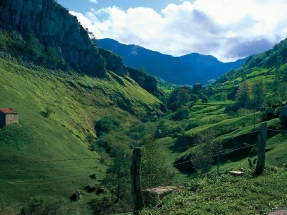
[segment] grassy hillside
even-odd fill
[[[287,97],[286,54],[286,39],[269,51],[250,58],[245,65],[219,78],[214,84],[207,87],[198,92],[192,91],[192,99],[186,102],[183,107],[178,108],[159,123],[157,127],[162,131],[157,142],[165,153],[166,159],[169,169],[175,173],[174,185],[184,185],[185,189],[177,192],[164,198],[161,205],[152,209],[145,209],[141,214],[265,214],[287,204],[286,188],[287,160],[286,152],[287,148],[287,127],[285,122],[279,119],[280,109],[286,105]],[[266,167],[264,173],[257,177],[253,176],[257,158],[256,143],[260,125],[263,121],[267,121]],[[238,93],[247,81],[249,88],[249,98],[244,101],[239,98]],[[243,170],[245,176],[235,177],[229,174],[229,170]],[[203,102],[193,98],[207,96],[209,102]],[[256,94],[256,86],[262,83],[261,94]],[[178,106],[180,96],[185,97],[178,93],[174,102]],[[219,176],[217,172],[217,153],[219,160]],[[177,132],[173,132],[172,127],[177,127]],[[183,87],[182,92],[188,93]],[[183,114],[183,109],[189,114]]]
[[[137,85],[133,80],[127,77],[121,77],[109,71],[109,79],[105,80],[72,73],[68,74],[56,71],[45,70],[40,67],[38,71],[28,69],[0,58],[0,107],[11,107],[19,113],[19,125],[8,125],[0,130],[0,214],[18,214],[21,207],[33,203],[37,205],[50,205],[50,210],[74,207],[79,214],[86,213],[87,203],[95,199],[102,199],[106,194],[98,196],[93,192],[89,193],[85,188],[86,186],[97,187],[104,176],[106,167],[100,162],[98,153],[89,150],[90,144],[96,136],[94,128],[96,122],[102,117],[111,113],[117,113],[123,115],[130,121],[138,121],[138,118],[144,118],[146,114],[151,118],[162,114],[158,108],[162,105],[160,101]],[[83,198],[80,202],[74,203],[70,202],[69,197],[77,190],[85,191]],[[46,116],[47,107],[51,111],[50,116]],[[96,180],[89,177],[94,174],[98,175]],[[64,212],[56,212],[60,215]]]
[[[144,214],[265,214],[277,207],[287,204],[286,188],[287,146],[287,124],[279,118],[280,108],[287,103],[287,63],[285,57],[285,40],[272,50],[249,59],[245,65],[221,77],[212,85],[197,89],[186,87],[175,88],[166,83],[161,83],[160,90],[166,94],[161,96],[161,100],[166,102],[170,110],[164,114],[165,105],[155,97],[143,89],[129,76],[122,77],[108,70],[106,79],[99,79],[72,72],[66,73],[35,67],[31,70],[0,58],[0,107],[11,107],[19,112],[19,125],[10,125],[0,129],[0,214],[19,214],[21,207],[24,214],[113,214],[131,211],[133,205],[131,196],[130,167],[132,148],[136,146],[143,148],[142,161],[142,188],[164,185],[184,186],[182,190],[164,198],[161,207],[143,210]],[[257,177],[253,176],[256,160],[256,143],[260,126],[263,121],[267,121],[266,167],[264,173]],[[70,201],[70,196],[78,190],[82,193],[82,199],[76,202]],[[229,170],[242,170],[246,173],[240,178],[230,175]],[[268,60],[274,55],[278,61]],[[97,179],[93,179],[92,174],[96,174]],[[265,61],[260,63],[260,57]]]

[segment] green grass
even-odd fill
[[[119,114],[127,119],[120,129],[109,133],[114,135],[108,145],[117,146],[119,151],[124,143],[126,149],[131,143],[141,145],[146,137],[154,133],[160,122],[151,122],[144,124],[144,132],[138,131],[128,134],[130,125],[140,119],[154,121],[161,114],[160,107],[164,106],[158,99],[141,88],[135,81],[128,77],[120,77],[109,70],[107,79],[92,78],[83,74],[70,73],[66,74],[56,71],[36,71],[27,69],[0,59],[0,107],[10,107],[18,111],[20,126],[10,125],[0,130],[0,214],[17,214],[22,206],[31,203],[31,197],[45,198],[51,202],[58,200],[64,202],[57,209],[70,208],[76,208],[75,214],[84,214],[89,212],[87,204],[95,199],[99,201],[104,198],[111,198],[110,193],[106,190],[104,194],[97,196],[94,191],[90,193],[85,190],[86,185],[101,187],[101,181],[105,176],[106,167],[100,163],[98,154],[89,150],[88,136],[96,137],[94,130],[94,124],[104,116],[110,114]],[[255,144],[257,133],[253,133],[246,139],[243,135],[259,129],[261,121],[261,113],[243,109],[234,114],[225,112],[226,106],[235,103],[231,100],[217,101],[221,93],[231,91],[234,86],[234,80],[230,80],[219,86],[215,86],[214,93],[210,99],[208,105],[202,105],[200,101],[190,108],[190,118],[179,121],[172,121],[165,115],[163,128],[169,131],[165,137],[155,140],[165,158],[165,164],[171,172],[175,173],[175,178],[172,185],[185,185],[185,190],[166,197],[161,208],[143,212],[143,214],[265,214],[277,207],[287,203],[286,188],[287,141],[286,137],[287,133],[268,131],[266,159],[266,168],[263,176],[255,178],[250,176],[253,170],[248,163],[248,159],[255,159],[247,151],[239,158],[235,155],[229,159],[220,159],[220,176],[216,176],[216,165],[212,166],[208,174],[204,175],[199,175],[188,169],[179,168],[173,164],[178,158],[188,162],[189,154],[201,149],[200,145],[189,147],[195,134],[203,134],[211,129],[216,133],[215,139],[222,143],[222,149],[232,150],[238,145],[243,146]],[[253,83],[260,77],[269,85],[273,82],[274,74],[263,68],[256,68],[243,77]],[[77,190],[81,190],[85,192],[81,201],[74,203],[69,200],[69,196]],[[268,121],[268,127],[274,129],[283,129],[278,118]],[[245,176],[238,178],[229,175],[227,171],[242,169],[246,172]],[[50,117],[45,117],[44,111],[47,106],[53,110]],[[161,90],[170,93],[171,87],[163,85]],[[90,179],[91,174],[97,174],[98,180]],[[277,70],[284,70],[286,66],[280,66]],[[242,81],[242,77],[236,77],[237,80]],[[133,139],[127,136],[133,134]],[[183,129],[178,132],[177,127]],[[195,128],[192,123],[196,124]]]
[[[241,160],[234,162],[228,161],[220,164],[220,176],[216,176],[216,166],[213,166],[207,175],[202,175],[198,177],[195,173],[190,179],[191,175],[178,171],[174,171],[176,174],[176,185],[182,185],[185,181],[185,190],[173,193],[164,198],[161,206],[156,209],[146,209],[140,214],[265,214],[287,204],[287,191],[286,187],[287,165],[287,141],[286,137],[287,133],[283,132],[278,132],[272,133],[268,130],[268,137],[266,149],[269,149],[266,153],[266,167],[263,175],[258,177],[251,177],[254,167],[250,168],[248,164],[248,156]],[[166,153],[166,162],[170,165],[175,157],[180,154],[170,149],[176,141],[176,139],[168,138],[159,139],[157,143],[161,144]],[[235,177],[228,174],[229,170],[238,170],[242,168],[245,173],[244,177]],[[277,118],[268,122],[270,126],[280,129],[280,122]],[[235,131],[239,134],[247,132],[248,128]],[[249,157],[253,160],[256,157]]]
[[[159,100],[141,88],[131,79],[127,77],[120,77],[109,71],[109,80],[98,79],[74,73],[66,74],[55,71],[51,74],[50,72],[31,70],[1,59],[0,60],[0,107],[11,107],[19,113],[19,125],[8,125],[0,130],[0,213],[17,214],[22,206],[31,203],[31,198],[41,197],[64,200],[61,207],[77,207],[80,215],[84,213],[87,203],[95,199],[100,199],[109,193],[98,196],[94,192],[88,193],[85,189],[86,185],[95,186],[100,186],[101,180],[105,175],[106,167],[100,163],[98,154],[89,150],[88,136],[96,137],[94,126],[95,122],[103,116],[112,113],[124,114],[131,121],[138,121],[136,116],[143,117],[147,114],[153,116],[161,113],[156,107],[162,105]],[[77,189],[85,192],[83,199],[77,203],[70,202],[69,198]],[[48,105],[53,111],[49,117],[45,117],[44,110]],[[97,180],[89,178],[93,174],[97,174]],[[115,94],[120,95],[115,98]]]
[[[190,120],[199,122],[199,126],[193,128],[186,131],[179,137],[167,137],[157,140],[166,156],[166,162],[175,173],[175,185],[185,185],[185,190],[179,191],[164,198],[160,207],[150,209],[146,209],[140,214],[266,214],[279,207],[287,204],[287,191],[286,187],[287,165],[287,128],[281,125],[279,118],[277,118],[267,121],[268,129],[284,130],[282,132],[267,130],[267,138],[265,168],[263,175],[256,177],[252,176],[255,166],[250,167],[248,159],[254,160],[257,156],[249,153],[248,149],[244,152],[236,152],[229,155],[228,159],[220,157],[219,168],[220,176],[217,175],[217,167],[215,161],[207,174],[190,173],[188,169],[174,167],[173,162],[181,157],[181,161],[188,161],[190,153],[194,153],[202,146],[198,145],[180,150],[172,149],[178,146],[188,146],[188,142],[178,142],[181,137],[191,137],[195,134],[203,134],[209,129],[213,129],[216,134],[216,140],[222,143],[223,150],[229,150],[234,149],[238,146],[243,147],[255,144],[258,130],[262,121],[261,112],[243,109],[234,114],[224,112],[226,105],[235,103],[229,100],[223,102],[215,100],[220,97],[222,92],[231,92],[232,88],[241,84],[234,85],[234,79],[221,84],[214,86],[214,93],[209,100],[210,105],[201,105],[200,102],[190,108],[190,119],[176,123],[183,126]],[[245,74],[244,80],[248,80],[252,84],[258,79],[263,79],[267,86],[268,95],[274,95],[272,86],[276,71],[284,72],[286,68],[286,64],[270,69],[262,68],[257,68]],[[232,170],[239,170],[242,169],[245,173],[243,177],[237,177],[231,176],[228,172]],[[243,77],[235,77],[238,81],[243,81]]]
[[[285,185],[285,179],[287,175],[287,171],[283,169],[270,167],[266,167],[266,171],[264,175],[260,177],[251,177],[248,175],[241,177],[235,177],[228,174],[229,173],[218,176],[211,174],[207,176],[197,178],[186,184],[186,190],[177,192],[164,198],[161,207],[151,210],[145,209],[141,214],[201,214],[265,214],[287,203],[287,189]]]

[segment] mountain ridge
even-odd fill
[[[99,39],[97,43],[99,47],[110,50],[121,56],[125,64],[134,68],[144,67],[148,73],[154,76],[158,76],[168,82],[179,85],[192,85],[197,82],[200,82],[205,84],[211,79],[215,79],[221,75],[233,69],[236,69],[246,61],[246,58],[238,60],[234,62],[224,63],[210,55],[202,55],[198,53],[193,53],[185,55],[179,57],[175,57],[155,51],[152,51],[137,45],[132,44],[130,45],[124,45],[113,39],[105,38],[107,39]]]

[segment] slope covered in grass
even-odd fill
[[[179,108],[175,113],[171,113],[170,118],[166,117],[165,122],[158,125],[162,132],[157,142],[165,153],[167,162],[172,170],[176,173],[174,185],[184,185],[185,189],[164,197],[159,207],[143,210],[141,214],[266,214],[275,209],[287,204],[286,184],[287,162],[287,125],[283,117],[279,118],[281,107],[286,106],[287,96],[287,85],[286,39],[269,51],[249,58],[245,65],[220,77],[216,82],[197,93],[198,96],[206,95],[208,99],[207,105],[200,101],[188,101],[184,108],[190,112],[183,119],[175,121],[171,120],[173,115],[179,112]],[[261,122],[267,122],[267,138],[265,152],[265,168],[263,174],[259,176],[253,175],[257,160],[257,149],[256,145]],[[229,174],[230,170],[241,170],[245,173],[243,177],[236,177]],[[241,99],[238,94],[243,88],[244,82],[248,87],[244,89],[248,96],[246,100]],[[171,130],[172,124],[176,124],[178,132],[166,132]]]
[[[163,106],[159,100],[140,87],[131,79],[127,77],[120,77],[110,71],[108,80],[98,79],[74,73],[67,74],[56,71],[51,72],[46,70],[38,71],[28,69],[7,61],[0,58],[0,107],[11,107],[19,113],[19,125],[15,124],[6,126],[0,130],[0,213],[18,213],[22,206],[37,200],[31,200],[32,198],[60,200],[64,202],[61,207],[71,206],[76,207],[81,211],[85,211],[87,203],[95,199],[101,199],[94,192],[90,193],[85,189],[86,186],[97,187],[104,176],[106,167],[100,163],[98,154],[89,150],[90,141],[96,137],[94,126],[97,120],[108,114],[115,113],[123,115],[131,121],[136,121],[140,118],[144,118],[146,114],[151,117],[156,117],[162,113],[158,108]],[[83,200],[75,205],[70,202],[69,197],[78,190],[84,191]],[[47,106],[51,110],[50,117],[46,115]],[[90,178],[93,173],[97,175],[97,180]]]

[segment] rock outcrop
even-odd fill
[[[121,57],[110,51],[103,49],[99,48],[99,52],[103,57],[106,61],[106,69],[112,71],[121,76],[125,76],[127,73],[126,66],[125,66]]]
[[[127,71],[132,79],[136,81],[139,85],[140,86],[149,92],[155,95],[156,95],[158,91],[157,86],[157,79],[152,76],[135,69],[128,67],[127,66]]]
[[[104,61],[97,48],[93,44],[90,39],[88,33],[81,25],[75,16],[69,14],[68,10],[61,6],[54,0],[0,0],[0,21],[12,26],[20,32],[24,34],[28,34],[33,31],[37,37],[46,47],[49,46],[54,47],[67,63],[76,71],[80,71],[92,76],[101,77],[106,77],[106,73],[104,65]]]
[[[182,190],[183,189],[182,187],[168,186],[164,187],[160,186],[161,187],[152,188],[144,190],[142,192],[144,200],[146,203],[150,203],[157,202],[164,198],[167,195],[173,192],[174,191],[178,190]]]

